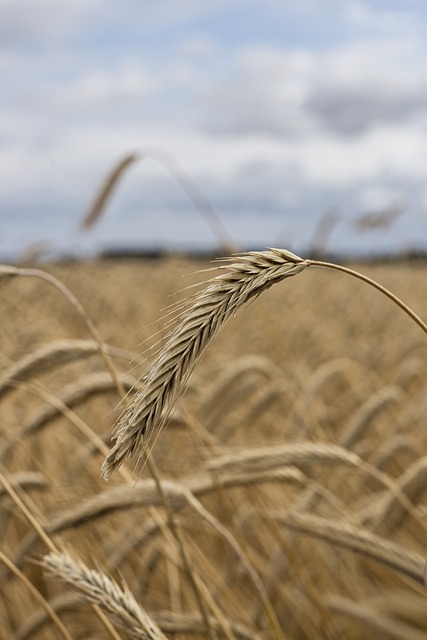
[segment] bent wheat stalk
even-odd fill
[[[0,397],[11,391],[14,387],[14,382],[24,382],[38,375],[77,360],[89,357],[99,352],[99,346],[95,341],[74,339],[70,340],[60,340],[44,345],[32,352],[26,355],[0,374]],[[105,344],[105,349],[110,357],[123,358],[130,361],[130,352]]]
[[[134,153],[130,153],[121,159],[108,174],[99,190],[80,224],[80,231],[87,231],[93,227],[103,212],[109,200],[121,177],[125,172],[127,168],[136,162],[139,158],[138,154]]]
[[[29,591],[41,606],[48,619],[50,619],[56,626],[62,637],[66,640],[72,640],[72,637],[54,610],[40,592],[36,589],[34,585],[14,564],[4,553],[0,551],[0,562],[6,565],[9,570],[16,576]]]
[[[144,388],[129,405],[119,422],[114,435],[116,442],[102,466],[102,476],[106,479],[119,468],[126,458],[135,454],[141,456],[150,438],[155,437],[164,422],[161,416],[162,411],[168,412],[185,384],[198,359],[227,320],[241,307],[277,282],[297,274],[308,266],[307,262],[287,251],[274,249],[264,252],[253,252],[236,257],[232,263],[221,268],[226,271],[210,280],[206,289],[191,298],[189,307],[184,310],[180,323],[172,332],[164,348],[159,354],[144,381]]]
[[[205,289],[191,297],[180,317],[180,323],[171,333],[164,347],[158,354],[151,368],[143,379],[143,387],[128,406],[119,420],[113,436],[115,443],[102,466],[102,475],[106,480],[120,467],[126,458],[137,455],[139,461],[156,439],[164,423],[165,418],[185,385],[198,359],[228,319],[241,308],[274,284],[299,273],[309,266],[323,267],[344,272],[369,284],[387,296],[403,310],[427,333],[427,325],[406,305],[396,296],[381,285],[362,274],[342,266],[315,260],[305,260],[288,251],[280,249],[270,249],[263,252],[252,252],[223,260],[225,264],[220,267],[223,273],[209,280]]]
[[[285,527],[304,534],[327,541],[335,545],[350,549],[375,560],[411,578],[419,584],[423,584],[423,571],[425,560],[423,556],[416,551],[410,550],[400,544],[379,536],[360,526],[356,527],[347,522],[295,512],[277,513],[269,512],[269,517]]]
[[[204,218],[216,238],[221,249],[232,251],[236,250],[236,245],[232,240],[219,218],[204,195],[197,183],[168,151],[160,147],[145,147],[142,152],[129,153],[118,162],[107,175],[92,203],[80,224],[80,231],[86,231],[92,228],[102,215],[120,180],[128,168],[136,162],[148,159],[156,160],[166,169],[188,197],[195,207]]]

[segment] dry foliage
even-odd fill
[[[187,291],[178,294],[174,306],[168,309],[172,293],[205,279],[199,272],[212,265],[180,260],[100,262],[48,265],[45,269],[73,292],[87,313],[84,319],[52,283],[6,267],[1,285],[0,456],[0,494],[1,560],[0,638],[17,640],[67,638],[197,638],[325,640],[379,638],[419,638],[427,636],[426,595],[423,579],[427,522],[426,484],[425,385],[427,338],[399,309],[373,289],[344,275],[305,268],[311,264],[286,251],[237,258],[187,302]],[[422,317],[427,317],[424,265],[397,264],[359,269],[404,299]],[[129,452],[145,458],[140,439],[147,431],[155,444],[141,473],[124,463]],[[99,475],[107,454],[116,472],[107,485]],[[119,425],[116,443],[110,441],[117,420]],[[114,457],[123,442],[128,443],[117,461]],[[88,317],[96,327],[98,336],[91,335]],[[135,429],[129,442],[129,423]]]

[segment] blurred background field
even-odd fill
[[[423,639],[427,635],[425,567],[427,458],[424,420],[427,336],[381,293],[343,274],[313,268],[272,288],[230,320],[205,353],[152,452],[164,493],[163,498],[148,465],[135,475],[130,464],[106,484],[99,473],[123,404],[116,382],[133,396],[177,314],[168,307],[186,297],[210,275],[211,258],[277,245],[307,258],[328,258],[352,266],[388,288],[426,320],[427,8],[416,0],[318,0],[247,2],[73,0],[0,0],[0,263],[0,446],[0,639],[93,640],[110,637],[160,638],[156,631],[106,626],[87,601],[39,566],[45,552],[63,549],[128,587],[168,638],[247,640]],[[54,276],[82,305],[114,366],[114,377],[76,306],[33,270]]]
[[[205,354],[152,454],[163,480],[173,480],[190,490],[233,537],[260,579],[277,618],[279,631],[273,631],[260,595],[234,547],[213,525],[184,501],[171,498],[191,562],[218,609],[208,607],[213,632],[231,637],[336,638],[418,638],[426,634],[425,595],[422,579],[425,550],[425,398],[426,340],[419,328],[377,292],[343,274],[310,270],[271,289],[229,322]],[[132,482],[116,475],[108,484],[99,478],[102,459],[94,433],[108,444],[119,401],[110,376],[79,315],[50,285],[33,278],[20,277],[0,282],[2,313],[1,337],[2,371],[0,378],[2,436],[1,470],[60,549],[65,547],[92,566],[124,580],[169,638],[209,638],[191,587],[147,469]],[[78,297],[112,351],[114,364],[127,386],[145,370],[144,353],[155,339],[165,339],[165,308],[189,293],[183,289],[206,278],[210,262],[171,258],[144,260],[101,260],[44,265]],[[43,596],[56,607],[72,638],[107,637],[92,611],[33,562],[47,551],[6,493],[1,498],[2,553],[22,569]],[[4,638],[55,638],[57,630],[21,581],[2,570],[1,630]],[[354,265],[395,292],[426,318],[423,262],[386,265]],[[328,450],[326,445],[342,445],[341,454]]]

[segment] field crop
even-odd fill
[[[72,293],[67,296],[33,270],[0,272],[0,528],[0,637],[5,639],[202,638],[285,640],[392,638],[415,640],[427,637],[427,598],[423,575],[426,556],[427,433],[425,429],[427,337],[404,312],[379,292],[346,274],[309,268],[274,285],[244,308],[233,308],[226,324],[193,343],[191,353],[201,358],[179,378],[168,379],[174,407],[160,406],[150,444],[112,467],[108,483],[101,476],[101,468],[111,450],[113,427],[148,394],[151,366],[176,323],[179,307],[210,274],[211,263],[170,257],[159,260],[98,260],[47,265],[42,268]],[[425,263],[397,263],[357,266],[359,270],[397,295],[423,319],[427,319]],[[183,357],[178,347],[171,358],[161,360],[165,376]],[[185,325],[174,344],[187,340],[189,325]]]

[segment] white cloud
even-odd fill
[[[399,3],[393,7],[393,3],[384,3],[385,6],[377,5],[371,2],[367,2],[363,0],[345,0],[343,3],[338,1],[337,9],[342,12],[343,17],[350,22],[369,31],[374,27],[374,29],[385,34],[398,33],[401,37],[403,33],[410,34],[418,30],[419,21],[415,10],[416,0],[408,0],[404,3]]]
[[[427,161],[427,129],[423,132],[416,129],[379,127],[371,132],[356,138],[349,143],[344,139],[325,135],[307,140],[293,149],[296,160],[307,180],[318,184],[350,187],[352,183],[358,183],[364,180],[370,181],[399,176],[403,180],[422,179]]]
[[[196,57],[211,55],[216,51],[216,44],[214,39],[205,35],[199,34],[191,34],[180,42],[179,41],[178,48],[179,52],[187,56]]]
[[[317,117],[320,124],[333,131],[344,134],[357,134],[377,125],[382,126],[388,123],[398,123],[406,118],[426,111],[427,103],[427,67],[424,61],[423,52],[419,44],[405,40],[398,41],[383,40],[375,43],[365,42],[342,47],[318,58],[318,68],[310,90],[311,94],[306,105],[310,113]]]
[[[198,94],[204,127],[208,130],[229,135],[255,133],[291,138],[300,135],[305,136],[323,128],[339,135],[356,135],[377,126],[396,123],[427,112],[427,67],[422,44],[406,40],[383,39],[375,42],[367,41],[338,46],[321,52],[305,50],[291,51],[263,48],[253,48],[238,54],[227,77],[221,79],[213,86],[208,82]]]
[[[50,97],[54,107],[73,109],[77,107],[82,109],[94,106],[100,108],[109,106],[114,103],[129,99],[145,99],[156,91],[158,84],[154,75],[149,72],[135,61],[124,61],[113,69],[103,69],[95,68],[83,71],[80,76],[72,82],[52,91]]]
[[[3,47],[19,46],[37,43],[43,46],[51,42],[58,43],[74,34],[77,28],[90,19],[96,10],[100,9],[105,4],[105,0],[74,0],[70,2],[57,2],[57,0],[1,0],[0,9],[0,38]]]
[[[177,31],[164,51],[144,43],[128,50],[121,39],[112,54],[105,32],[96,32],[99,42],[93,49],[69,44],[74,38],[95,29],[94,16],[110,22],[115,17],[125,25],[124,11],[135,10],[138,20],[146,9],[146,24],[176,29],[173,19],[182,7],[181,24],[219,9],[197,0],[179,3],[124,0],[120,7],[111,0],[76,0],[75,5],[59,5],[53,0],[38,0],[34,4],[52,18],[48,21],[39,13],[33,22],[24,15],[24,0],[6,0],[11,41],[55,43],[55,56],[46,44],[32,56],[25,47],[5,50],[0,56],[4,97],[0,121],[0,204],[4,211],[34,212],[34,216],[53,211],[70,228],[82,214],[103,177],[120,155],[152,145],[167,148],[199,183],[218,212],[227,218],[241,241],[256,236],[260,243],[272,243],[275,230],[287,227],[304,232],[303,220],[312,220],[330,205],[350,203],[354,210],[387,205],[390,200],[414,192],[414,206],[427,207],[422,188],[427,160],[427,60],[424,41],[407,37],[355,38],[318,47],[252,44],[238,41],[224,45],[218,32],[210,32],[205,20],[202,29]],[[105,239],[117,220],[125,216],[137,221],[139,212],[162,212],[162,219],[146,228],[147,234],[160,234],[168,219],[168,238],[174,236],[173,221],[183,215],[182,237],[191,237],[192,206],[161,165],[149,160],[129,170],[111,203],[102,232]],[[343,16],[342,4],[347,5],[347,23],[363,23],[372,7],[365,3],[335,3],[331,0],[328,4],[328,20],[334,9]],[[305,2],[299,8],[321,16],[321,2]],[[231,5],[221,1],[219,7],[245,9],[242,0],[232,0]],[[269,0],[269,7],[283,13],[283,4]],[[204,226],[198,225],[197,238],[203,238]]]
[[[390,205],[399,206],[404,210],[406,208],[406,204],[402,201],[400,201],[401,190],[393,185],[371,184],[361,189],[360,194],[360,203],[362,210],[366,210],[368,212],[381,210]]]
[[[232,69],[225,79],[212,86],[209,80],[201,83],[203,88],[196,91],[202,119],[207,130],[230,135],[261,133],[273,135],[288,135],[293,136],[310,131],[310,119],[303,109],[303,105],[308,96],[308,79],[313,72],[315,64],[314,56],[307,51],[285,52],[276,49],[254,48],[239,53],[232,62]]]

